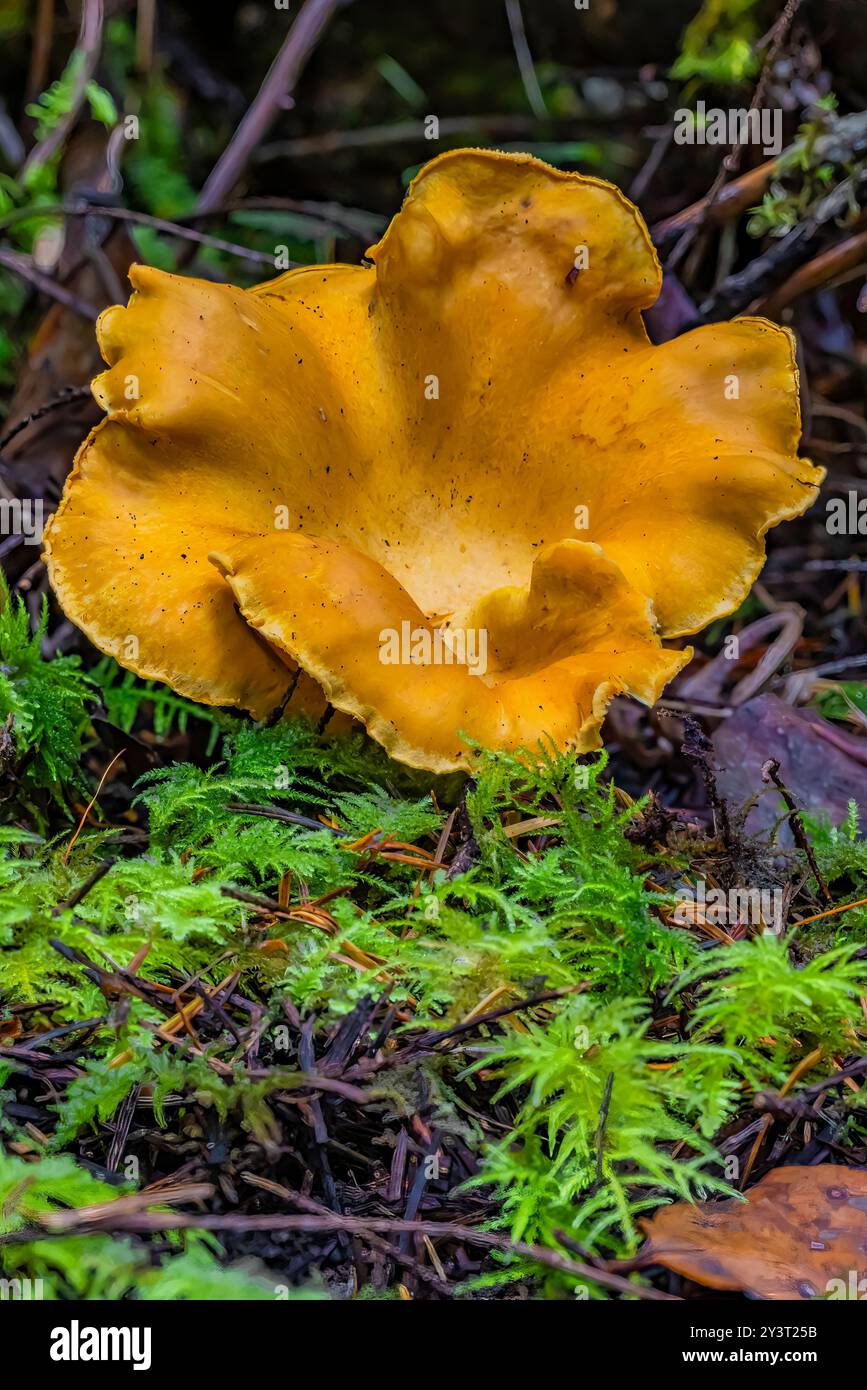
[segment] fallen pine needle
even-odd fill
[[[123,749],[114,756],[103,772],[95,792],[93,796],[85,809],[70,843],[62,856],[62,863],[66,864],[71,851],[85,824],[88,816],[95,803],[109,773],[116,762],[122,757],[127,750]]]
[[[808,918],[799,920],[794,923],[794,927],[799,927],[812,923],[829,916],[837,914],[856,907],[867,905],[867,899],[862,899],[825,910]]]

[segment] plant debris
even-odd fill
[[[682,1275],[716,1290],[743,1290],[757,1298],[807,1300],[823,1295],[837,1299],[860,1299],[867,1288],[867,1172],[854,1168],[844,1171],[839,1166],[825,1163],[810,1167],[792,1166],[776,1168],[751,1188],[746,1202],[738,1198],[694,1204],[677,1203],[660,1209],[652,1218],[641,1222],[649,1237],[641,1252],[642,1263],[660,1263]]]

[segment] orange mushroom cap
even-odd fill
[[[621,691],[651,704],[692,653],[662,647],[660,637],[688,634],[737,607],[761,569],[768,527],[800,514],[814,500],[824,471],[799,457],[798,379],[790,333],[765,320],[748,319],[702,327],[662,346],[651,346],[640,314],[660,292],[661,269],[640,214],[615,187],[595,178],[558,171],[529,156],[462,149],[427,163],[366,266],[306,266],[248,291],[133,266],[131,304],[104,312],[97,331],[108,368],[93,384],[108,417],[82,445],[47,537],[48,570],[63,608],[96,644],[136,671],[206,703],[238,705],[262,719],[279,705],[294,669],[303,672],[289,710],[324,700],[357,717],[400,760],[440,772],[466,765],[465,735],[491,747],[533,746],[542,737],[583,750],[597,746],[607,703]]]

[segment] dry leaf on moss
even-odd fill
[[[641,1223],[649,1238],[640,1253],[645,1264],[659,1264],[714,1290],[738,1290],[771,1300],[867,1297],[867,1170],[824,1164],[812,1167],[794,1166],[775,1169],[748,1191],[746,1203],[737,1198],[699,1203],[678,1203],[666,1206]]]

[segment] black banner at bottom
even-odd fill
[[[431,1351],[436,1346],[440,1374],[449,1375],[447,1348],[436,1337],[447,1331],[462,1334],[455,1346],[456,1371],[465,1377],[473,1360],[491,1373],[500,1358],[515,1356],[515,1334],[534,1361],[555,1351],[573,1361],[601,1360],[619,1374],[669,1373],[679,1367],[694,1369],[760,1367],[775,1377],[806,1367],[826,1375],[851,1363],[852,1338],[864,1327],[856,1310],[831,1302],[762,1302],[717,1300],[584,1302],[530,1302],[519,1299],[463,1299],[416,1309],[392,1298],[236,1304],[219,1317],[211,1304],[184,1302],[72,1303],[0,1300],[0,1331],[3,1362],[19,1353],[28,1368],[62,1382],[68,1374],[98,1373],[100,1367],[140,1374],[176,1375],[181,1367],[230,1380],[247,1372],[259,1382],[271,1370],[285,1374],[291,1356],[315,1357],[330,1381],[345,1368],[356,1373],[367,1358],[375,1376],[379,1357]],[[333,1334],[351,1329],[341,1340]]]

